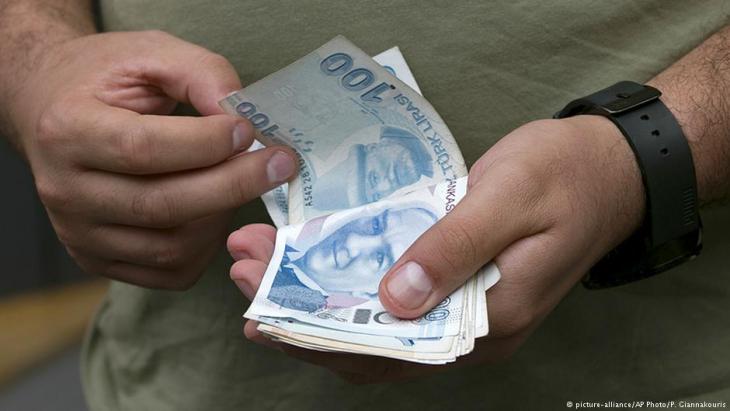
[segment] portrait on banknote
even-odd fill
[[[437,220],[438,213],[430,204],[423,202],[402,203],[397,207],[369,206],[365,212],[343,216],[333,215],[316,218],[305,223],[286,240],[284,253],[267,298],[280,306],[301,311],[312,312],[323,308],[348,307],[376,299],[380,280],[387,270],[414,241],[421,234]]]
[[[360,142],[352,142],[345,138],[341,145],[347,152],[345,156],[338,152],[332,157],[340,157],[327,168],[323,165],[319,175],[314,181],[312,190],[314,207],[319,210],[336,210],[350,208],[374,202],[386,197],[404,187],[412,186],[424,178],[431,179],[434,173],[433,158],[423,140],[407,129],[389,126],[375,126],[370,134],[376,137],[375,141],[363,142],[362,136]]]

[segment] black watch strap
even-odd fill
[[[701,223],[699,219],[695,170],[689,146],[676,119],[659,98],[661,94],[658,89],[628,81],[623,81],[586,97],[571,102],[553,117],[562,118],[582,114],[600,115],[612,120],[626,138],[635,154],[641,172],[646,194],[646,216],[644,226],[637,233],[598,263],[584,280],[584,284],[591,289],[621,284],[649,276],[673,267],[697,255],[701,248]]]

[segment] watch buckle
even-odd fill
[[[661,96],[661,92],[653,87],[644,85],[641,89],[633,93],[623,92],[616,94],[616,99],[602,106],[609,113],[613,115],[620,114],[634,109],[647,103],[657,99]]]

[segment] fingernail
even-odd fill
[[[234,128],[233,133],[233,152],[239,152],[244,148],[248,148],[248,142],[250,138],[250,128],[246,125],[242,123],[238,123]]]
[[[295,171],[295,165],[293,159],[288,155],[278,150],[270,159],[267,165],[267,175],[269,180],[272,184],[281,183],[287,180]]]
[[[402,307],[406,309],[414,309],[423,305],[426,301],[432,292],[432,282],[418,263],[412,261],[405,264],[391,277],[386,286],[388,292],[398,303]]]

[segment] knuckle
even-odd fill
[[[204,49],[200,61],[201,65],[206,66],[222,67],[227,69],[232,67],[232,66],[228,59],[222,55],[217,53],[211,52]]]
[[[126,132],[120,134],[116,140],[118,163],[128,170],[133,171],[140,171],[145,170],[156,163],[155,152],[155,141],[154,137],[148,134],[141,125],[138,124],[127,128]]]
[[[70,246],[65,246],[66,250],[68,254],[85,273],[96,275],[100,275],[105,277],[112,278],[105,274],[109,268],[109,264],[103,261],[87,256],[83,250]]]
[[[74,247],[72,246],[66,245],[64,244],[65,249],[68,256],[72,258],[84,271],[87,271],[86,266],[81,255],[81,252]]]
[[[36,138],[39,144],[44,148],[48,148],[56,146],[62,142],[67,135],[68,121],[68,106],[60,102],[52,104],[40,114],[37,120],[35,130]]]
[[[468,180],[468,189],[472,189],[488,169],[490,165],[487,155],[484,155],[475,162],[472,167],[469,171]]]
[[[479,253],[479,243],[472,231],[476,225],[469,222],[466,218],[453,216],[450,220],[448,225],[434,226],[438,228],[434,231],[437,237],[434,243],[440,245],[433,250],[448,268],[454,271],[460,267],[466,262],[470,263],[477,260]]]
[[[532,215],[536,210],[540,209],[546,199],[550,185],[546,178],[550,171],[541,166],[530,161],[520,159],[507,164],[500,170],[501,178],[498,186],[500,191],[497,194],[505,204],[509,204],[513,212],[519,212],[525,215]]]
[[[77,251],[80,247],[77,241],[78,236],[76,234],[76,230],[75,230],[66,224],[61,223],[59,224],[55,224],[54,228],[57,236],[59,240],[64,246],[72,248]]]
[[[257,186],[252,174],[246,173],[238,173],[238,175],[232,175],[230,182],[230,187],[228,191],[231,197],[230,200],[232,204],[243,204],[258,196],[255,194]]]
[[[36,187],[39,197],[44,205],[50,209],[55,209],[64,208],[69,202],[71,198],[67,189],[48,177],[36,177]]]
[[[152,261],[155,266],[164,267],[177,267],[182,265],[186,253],[180,245],[174,242],[159,248],[152,253]]]
[[[178,209],[177,204],[172,195],[162,189],[158,189],[144,190],[133,197],[131,208],[132,208],[132,214],[146,224],[155,227],[171,227],[175,226],[178,220]]]
[[[71,256],[82,271],[88,274],[97,275],[107,278],[114,279],[116,278],[106,275],[106,271],[108,270],[108,266],[104,266],[97,264],[99,263],[92,262],[83,258],[78,254],[72,254]],[[71,254],[71,251],[68,252]]]

